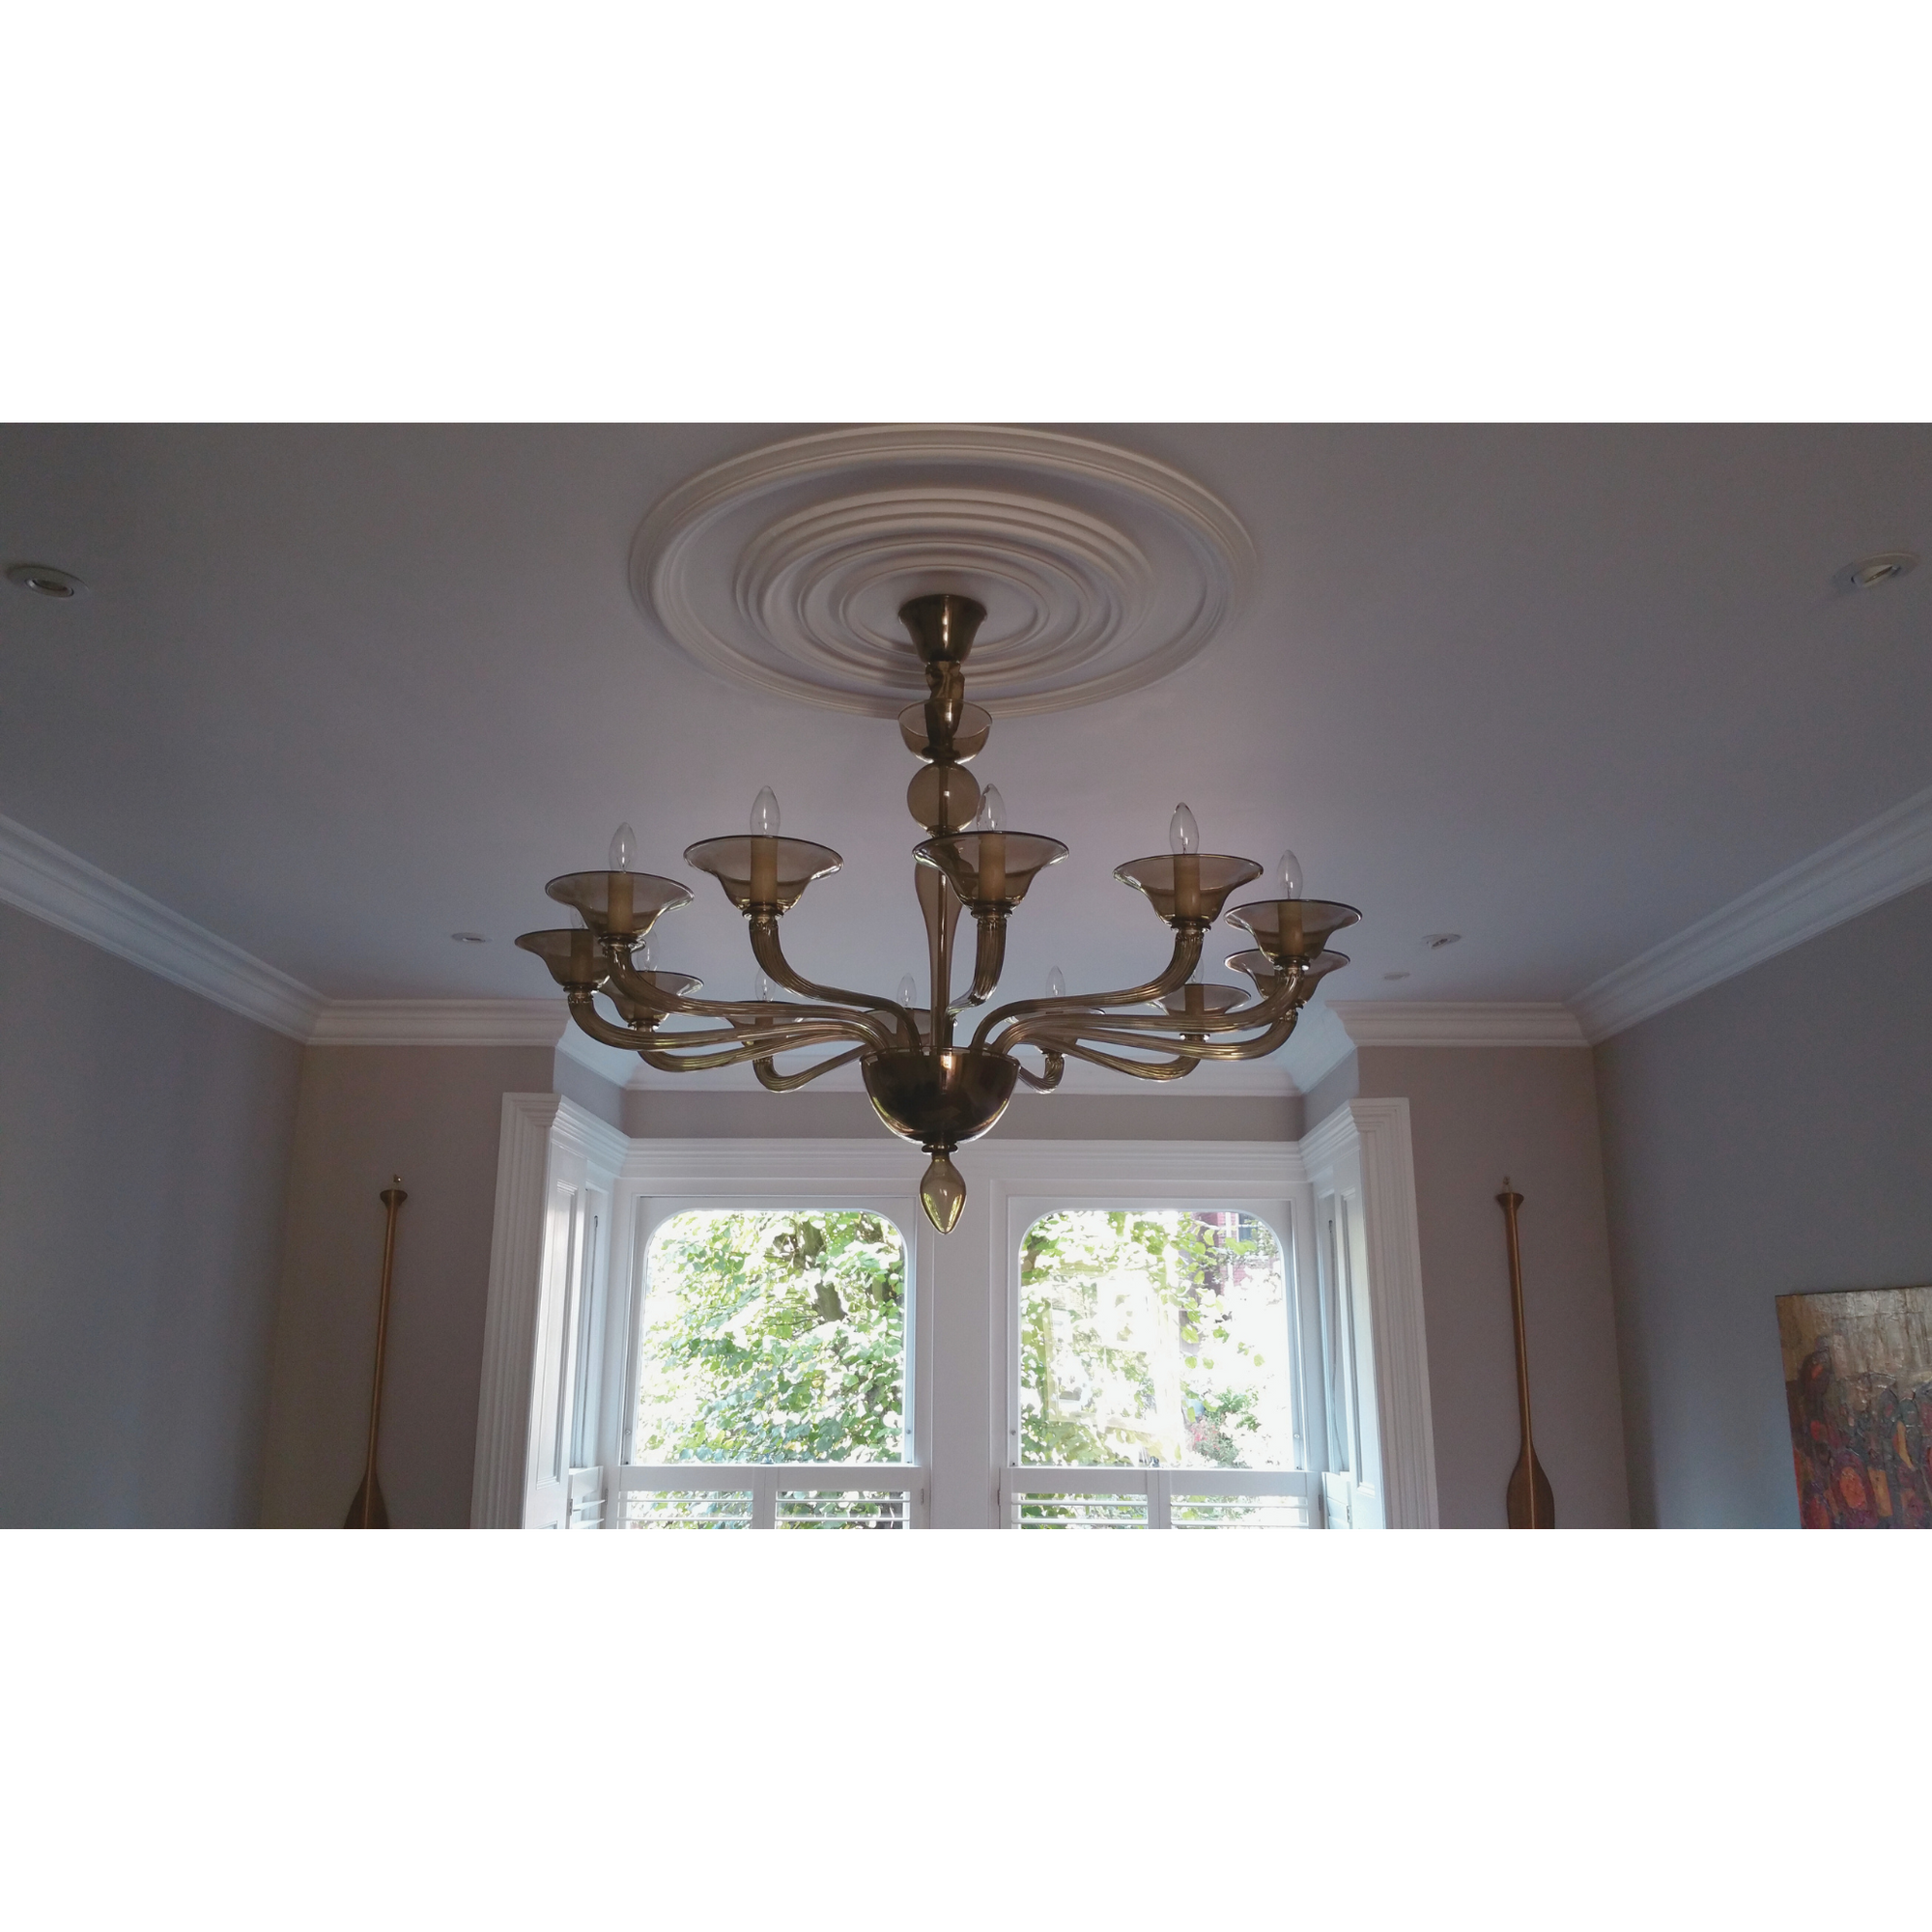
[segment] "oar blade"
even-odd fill
[[[378,1481],[372,1473],[358,1487],[344,1522],[345,1529],[375,1528],[385,1529],[390,1526],[385,1502]]]
[[[1555,1512],[1551,1488],[1532,1450],[1525,1449],[1520,1457],[1509,1481],[1507,1492],[1508,1526],[1513,1529],[1555,1528]]]

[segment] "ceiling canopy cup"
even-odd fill
[[[1200,652],[1245,600],[1254,560],[1249,537],[1228,507],[1189,478],[1149,458],[1090,440],[1025,428],[887,426],[827,432],[760,449],[705,471],[660,500],[641,524],[632,547],[631,584],[639,606],[692,659],[724,677],[822,706],[890,717],[926,689],[923,666],[897,618],[903,604],[945,591],[973,599],[986,613],[974,648],[976,696],[1002,717],[1060,709],[1135,689],[1173,672]]]
[[[1284,1046],[1315,987],[1348,958],[1325,949],[1326,939],[1360,918],[1352,907],[1302,897],[1300,862],[1285,852],[1279,869],[1283,897],[1242,903],[1227,914],[1256,944],[1227,959],[1253,988],[1208,982],[1202,971],[1207,935],[1234,894],[1262,875],[1254,860],[1204,852],[1192,811],[1176,807],[1167,852],[1122,864],[1115,876],[1140,892],[1176,936],[1167,967],[1149,982],[1112,992],[1068,996],[1056,968],[1046,997],[1004,1004],[980,1021],[968,1045],[955,1038],[955,1022],[993,995],[1004,962],[1007,923],[1038,872],[1067,856],[1061,840],[1009,828],[998,788],[981,789],[966,766],[991,730],[985,712],[965,700],[965,664],[988,612],[972,598],[942,591],[910,598],[898,611],[928,695],[899,714],[900,738],[921,763],[907,790],[907,809],[929,836],[915,847],[917,892],[928,938],[929,1003],[919,1009],[909,975],[896,999],[811,982],[791,967],[779,942],[780,920],[812,883],[843,863],[831,848],[780,835],[779,803],[768,788],[754,801],[748,834],[706,838],[686,848],[687,864],[713,874],[743,914],[761,979],[755,1001],[700,1001],[696,979],[652,967],[648,936],[659,918],[692,896],[677,881],[630,869],[638,843],[628,825],[617,828],[605,870],[561,875],[545,891],[577,913],[581,924],[519,936],[565,989],[572,1018],[592,1039],[632,1050],[660,1070],[689,1073],[749,1062],[767,1090],[791,1091],[855,1059],[880,1120],[932,1156],[920,1190],[925,1211],[943,1235],[955,1225],[966,1192],[950,1153],[993,1127],[1021,1081],[1044,1093],[1058,1086],[1069,1056],[1156,1082],[1185,1078],[1205,1060],[1257,1060]],[[961,911],[971,911],[977,934],[970,984],[953,999],[953,946]],[[779,1072],[778,1056],[832,1049],[797,1072]],[[1024,1047],[1040,1056],[1037,1074],[1015,1056]],[[596,1009],[600,993],[616,1009],[615,1023]],[[770,995],[773,984],[800,997],[788,1002]]]

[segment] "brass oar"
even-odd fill
[[[1506,1501],[1508,1524],[1512,1529],[1555,1527],[1553,1492],[1533,1450],[1525,1327],[1517,1214],[1524,1197],[1513,1191],[1506,1176],[1503,1192],[1495,1197],[1504,1211],[1512,1293],[1521,1444],[1520,1456],[1508,1483]]]
[[[345,1528],[387,1528],[389,1524],[385,1501],[378,1482],[376,1465],[397,1212],[408,1197],[400,1186],[401,1176],[395,1175],[392,1185],[378,1196],[388,1211],[383,1259],[374,1372],[364,1474],[345,1520]]]

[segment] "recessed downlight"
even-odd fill
[[[1454,932],[1439,932],[1423,935],[1422,944],[1425,949],[1433,951],[1442,949],[1460,942],[1463,935]]]
[[[1381,978],[1386,981],[1400,981],[1407,979],[1411,975],[1406,970],[1384,972]]]
[[[1847,576],[1852,586],[1861,589],[1870,589],[1893,581],[1915,569],[1920,560],[1916,554],[1902,551],[1876,554],[1861,560],[1850,567]]]
[[[18,587],[51,599],[65,601],[80,596],[86,587],[82,581],[69,573],[49,565],[24,562],[9,566],[5,573],[7,580]]]
[[[458,931],[449,935],[453,942],[470,945],[479,945],[487,943],[486,935],[471,931]]]

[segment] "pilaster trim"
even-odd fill
[[[471,1527],[520,1527],[523,1522],[532,1379],[535,1360],[552,1132],[568,1102],[555,1094],[504,1094],[501,1103],[498,1160],[472,1486]]]

